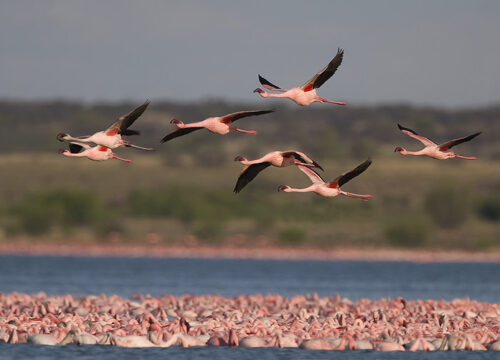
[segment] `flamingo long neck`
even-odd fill
[[[243,164],[249,166],[249,165],[258,164],[263,162],[270,161],[269,156],[267,155],[260,158],[253,160],[249,160],[245,158],[242,159],[245,159],[240,162]]]
[[[64,140],[70,141],[87,142],[93,142],[91,138],[93,136],[72,137],[74,136],[68,135],[65,138],[64,136]]]
[[[405,149],[404,149],[399,152],[403,155],[424,155],[424,150],[426,149],[423,149],[419,151],[413,152],[415,151],[409,151]]]
[[[290,187],[283,191],[288,192],[298,192],[302,193],[309,192],[314,192],[316,185],[311,185],[311,186],[304,188],[292,188]]]
[[[291,97],[286,93],[288,92],[272,93],[268,92],[264,91],[260,93],[261,96],[265,98],[269,97],[286,98]]]

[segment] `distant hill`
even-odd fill
[[[175,127],[168,122],[174,117],[185,122],[191,122],[201,120],[209,116],[220,115],[244,109],[262,109],[275,108],[276,112],[270,115],[241,120],[238,124],[241,128],[258,130],[258,136],[231,134],[223,141],[216,136],[199,132],[164,145],[173,151],[186,152],[207,157],[207,150],[216,153],[225,150],[230,152],[243,151],[249,156],[256,155],[268,150],[295,147],[311,153],[317,158],[337,156],[360,158],[376,155],[389,154],[396,145],[406,146],[412,149],[418,149],[420,144],[399,132],[396,124],[400,123],[436,141],[441,142],[482,130],[482,135],[469,144],[461,145],[462,151],[490,159],[500,159],[500,143],[497,138],[500,133],[500,106],[451,111],[437,108],[426,108],[401,105],[368,106],[358,107],[350,105],[342,107],[323,104],[304,108],[276,102],[264,102],[240,104],[212,101],[192,103],[175,103],[167,101],[154,101],[133,127],[143,134],[133,140],[138,144],[159,146],[159,139]],[[68,132],[74,135],[86,135],[105,128],[116,119],[140,104],[131,102],[86,104],[64,101],[34,102],[19,102],[2,100],[0,104],[0,121],[2,128],[0,135],[0,153],[37,152],[55,152],[62,146],[55,138],[58,132]]]

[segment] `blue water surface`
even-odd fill
[[[495,303],[500,303],[500,263],[438,263],[330,261],[191,259],[113,258],[25,256],[0,256],[0,292],[5,293],[16,291],[30,294],[42,291],[50,295],[70,294],[74,295],[115,294],[126,297],[136,294],[162,295],[203,294],[217,294],[230,297],[242,294],[271,293],[286,296],[316,293],[320,296],[331,296],[337,294],[355,301],[361,298],[375,299],[401,296],[406,299],[446,299],[469,297],[474,300]],[[64,347],[47,347],[24,344],[0,344],[0,359],[57,359],[61,358],[82,359],[106,358],[119,360],[144,358],[211,359],[399,359],[500,359],[499,352],[478,352],[386,353],[367,351],[342,352],[308,351],[297,349],[256,349],[203,347],[186,349],[175,347],[164,349],[131,349],[106,346],[77,346],[72,344]]]

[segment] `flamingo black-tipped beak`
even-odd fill
[[[236,156],[234,159],[234,161],[242,161],[245,159],[241,156]]]
[[[394,151],[395,152],[400,152],[404,149],[401,147],[396,147]]]
[[[172,119],[170,122],[170,123],[175,124],[181,123],[180,122],[180,121],[176,119]]]
[[[57,139],[61,142],[65,141],[64,140],[64,137],[68,134],[62,133],[60,133],[57,135]]]
[[[60,154],[62,154],[66,152],[68,150],[64,149],[61,149],[57,152]]]
[[[313,161],[313,165],[323,171],[325,170],[317,163]]]
[[[289,187],[285,185],[280,185],[278,188],[278,192],[281,191],[283,191]]]
[[[263,89],[257,88],[252,92],[257,93],[262,93],[265,91],[261,90]]]

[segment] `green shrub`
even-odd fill
[[[426,195],[424,203],[424,208],[438,226],[445,228],[451,228],[459,225],[464,222],[469,214],[469,203],[466,192],[457,187],[450,184],[440,184],[431,189]]]
[[[220,242],[223,233],[225,228],[225,225],[223,221],[203,221],[198,223],[194,226],[193,233],[196,237],[203,241],[208,242],[206,241],[213,242]]]
[[[391,245],[403,247],[418,247],[423,246],[426,244],[432,229],[431,223],[427,217],[419,215],[408,215],[406,216],[399,216],[395,218],[391,218],[385,225],[384,233]]]
[[[491,221],[496,221],[500,220],[500,194],[495,194],[490,197],[484,199],[480,202],[477,210],[480,217],[486,220]]]
[[[302,244],[306,239],[307,238],[306,233],[302,230],[296,227],[288,227],[288,228],[281,230],[278,235],[279,241],[282,244],[287,245],[291,245],[293,246]]]
[[[20,231],[35,235],[39,235],[45,233],[53,226],[60,226],[66,228],[77,226],[96,225],[107,218],[107,210],[97,196],[93,193],[84,190],[72,189],[65,189],[54,191],[41,191],[29,193],[20,201],[12,206],[11,211],[14,216],[17,217],[20,227]]]

